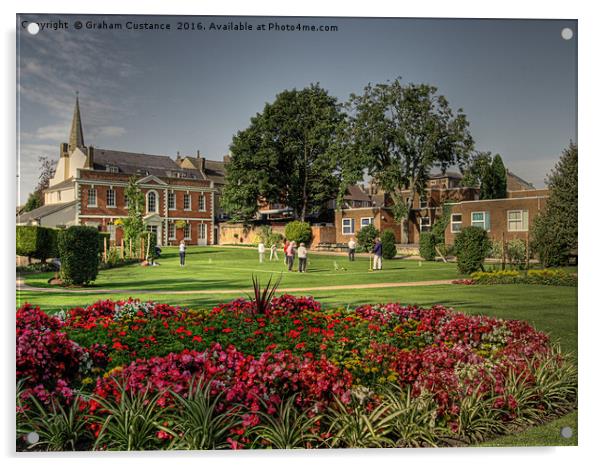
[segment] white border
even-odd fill
[[[209,0],[194,3],[186,0],[156,1],[129,3],[122,0],[106,0],[101,3],[57,0],[51,2],[22,0],[18,2],[3,2],[1,19],[3,33],[2,62],[5,72],[1,74],[4,106],[0,128],[8,166],[4,173],[4,198],[14,201],[2,203],[3,218],[12,221],[17,198],[14,174],[17,169],[17,160],[9,155],[16,152],[15,133],[15,18],[15,12],[81,13],[274,15],[440,17],[520,18],[579,18],[579,142],[581,157],[579,208],[581,212],[597,212],[599,199],[595,191],[599,169],[599,110],[602,106],[600,83],[602,79],[600,54],[600,13],[595,2],[540,1],[508,0],[501,2],[454,1],[390,2],[383,0],[362,1],[352,0],[340,1],[306,0],[302,2]],[[176,455],[164,452],[127,454],[71,455],[62,454],[37,456],[46,465],[81,464],[83,457],[89,464],[104,464],[108,459],[125,458],[133,463],[162,464],[177,456],[179,464],[197,464],[201,461],[208,461],[213,465],[231,464],[260,465],[306,465],[309,459],[313,464],[330,464],[334,461],[362,465],[375,460],[380,464],[402,464],[409,461],[425,465],[464,464],[487,461],[488,466],[542,462],[548,465],[589,464],[599,459],[599,435],[602,416],[599,395],[601,378],[599,370],[599,342],[602,320],[599,312],[598,277],[601,263],[598,242],[600,218],[589,216],[588,228],[580,224],[580,248],[589,252],[581,256],[579,295],[580,318],[579,333],[580,351],[579,448],[462,449],[427,451],[367,450],[315,452],[260,452],[180,453]],[[4,366],[9,374],[4,378],[1,431],[5,464],[15,464],[11,403],[14,357],[14,314],[5,311]],[[6,309],[14,308],[14,270],[12,266],[15,236],[13,228],[0,229],[4,255],[3,282],[8,302]],[[35,455],[20,455],[28,463]]]

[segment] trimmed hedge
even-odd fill
[[[360,229],[361,230],[356,234],[357,242],[359,247],[357,252],[372,252],[374,247],[376,238],[378,237],[379,233],[375,226],[372,223]]]
[[[38,259],[44,262],[46,259],[58,256],[57,245],[57,234],[58,230],[39,226],[30,226],[20,225],[16,227],[16,254],[22,256]]]
[[[577,286],[577,276],[573,274],[560,269],[545,269],[541,270],[536,269],[525,272],[521,272],[514,270],[510,270],[490,272],[476,272],[471,275],[472,280],[477,284],[483,284],[487,285],[498,284],[531,284],[561,286]]]
[[[295,241],[298,245],[302,242],[308,245],[312,238],[312,233],[310,224],[306,222],[296,221],[292,221],[286,225],[285,232],[286,239],[290,241]]]
[[[463,274],[469,274],[483,269],[484,261],[491,249],[491,243],[485,230],[479,227],[470,226],[462,229],[456,237],[454,245],[457,257],[457,264],[459,272]]]
[[[434,261],[436,256],[436,252],[435,248],[436,244],[436,238],[434,234],[430,232],[424,232],[420,234],[419,245],[419,249],[420,255],[424,260],[429,261]]]
[[[86,285],[95,280],[98,272],[99,262],[98,248],[100,235],[97,229],[93,227],[79,226],[73,226],[59,232],[58,239],[58,246],[61,263],[61,278],[65,284]]]
[[[397,253],[397,250],[395,244],[395,236],[392,230],[386,230],[381,234],[382,250],[384,259],[394,259]]]

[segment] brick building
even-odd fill
[[[204,171],[195,166],[189,166],[190,156],[176,161],[167,156],[143,154],[95,148],[85,145],[78,98],[76,100],[69,141],[60,145],[60,155],[55,174],[44,194],[45,206],[17,217],[17,224],[37,224],[45,226],[58,227],[74,225],[89,225],[110,233],[112,242],[120,243],[123,233],[118,220],[127,217],[128,210],[125,192],[129,179],[133,176],[145,198],[145,209],[144,222],[147,230],[155,232],[161,245],[176,244],[183,239],[189,244],[214,244],[216,236],[214,227],[216,183],[220,180],[216,169]],[[217,178],[211,178],[206,172]]]
[[[429,231],[434,223],[443,213],[444,204],[451,207],[451,220],[446,232],[446,243],[453,243],[455,234],[463,227],[474,225],[485,227],[493,239],[501,239],[503,233],[505,239],[526,238],[535,217],[544,208],[549,192],[545,189],[537,189],[511,172],[507,172],[508,198],[492,200],[479,200],[479,189],[461,186],[462,174],[447,171],[447,173],[432,175],[428,181],[425,192],[422,196],[416,195],[413,200],[408,229],[408,244],[415,244],[419,242],[420,233]],[[344,244],[362,228],[372,223],[380,232],[389,229],[393,231],[398,243],[402,242],[400,225],[394,219],[391,207],[393,203],[389,195],[370,183],[366,189],[361,184],[348,190],[344,207],[335,213],[336,243]],[[369,199],[368,206],[365,206],[367,196]]]

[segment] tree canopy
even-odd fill
[[[377,184],[392,197],[396,220],[402,221],[402,239],[407,242],[410,211],[414,198],[425,191],[426,183],[433,168],[444,170],[453,165],[465,166],[473,147],[473,140],[468,130],[469,123],[461,108],[455,113],[443,95],[438,94],[437,88],[424,84],[414,84],[402,85],[399,78],[390,83],[365,86],[363,95],[352,95],[349,105],[350,109],[346,172],[353,181],[357,181],[364,167]]]
[[[266,104],[263,111],[252,118],[249,127],[234,136],[231,146],[231,158],[227,166],[226,184],[223,192],[222,201],[224,210],[237,220],[251,219],[258,209],[258,200],[273,203],[281,203],[292,209],[296,219],[303,221],[310,215],[317,212],[329,200],[334,198],[339,191],[340,177],[340,163],[333,145],[336,134],[344,120],[344,115],[336,98],[331,96],[316,83],[301,90],[286,90],[277,95],[274,102]]]
[[[472,155],[463,175],[462,184],[465,186],[479,188],[480,190],[479,199],[498,199],[505,198],[507,194],[507,175],[505,166],[499,153],[492,157],[491,152],[477,152]]]
[[[568,148],[564,150],[561,158],[549,175],[546,181],[550,194],[544,211],[534,220],[534,245],[544,266],[553,266],[567,264],[569,253],[578,247],[578,146],[571,142]]]
[[[144,219],[145,202],[144,195],[136,182],[136,177],[131,177],[125,190],[125,195],[127,200],[128,216],[123,221],[124,238],[126,241],[130,239],[134,241],[138,239],[139,235],[144,231]]]

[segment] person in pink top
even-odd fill
[[[296,250],[296,245],[295,241],[293,241],[288,244],[286,251],[286,257],[289,271],[293,271],[292,270],[294,263],[294,258]]]

